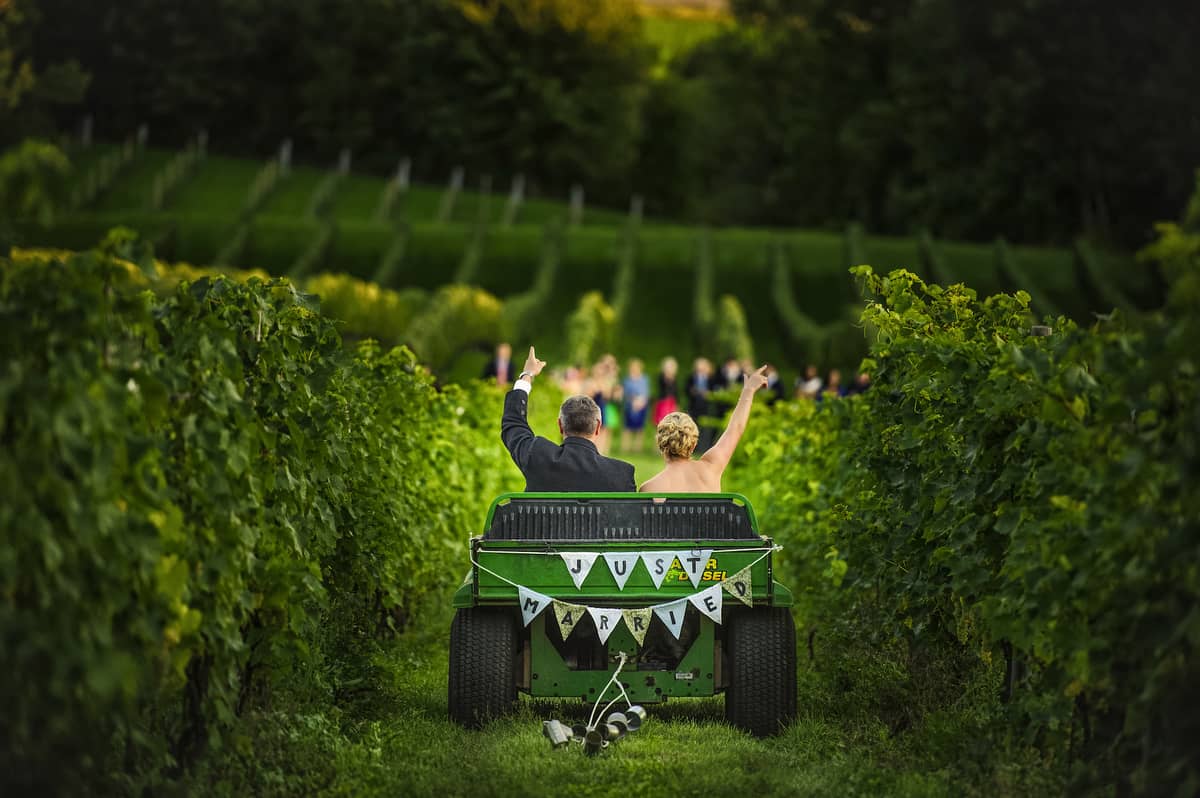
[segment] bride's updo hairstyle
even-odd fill
[[[665,416],[657,426],[656,435],[656,443],[660,452],[669,459],[689,459],[697,445],[699,433],[698,427],[690,416],[682,412],[672,412]]]

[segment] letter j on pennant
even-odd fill
[[[559,554],[565,563],[577,589],[581,589],[583,583],[599,555],[594,552],[563,552]]]

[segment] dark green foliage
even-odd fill
[[[1196,259],[1177,255],[1170,304],[1160,315],[1113,318],[1086,329],[1061,319],[1051,337],[1031,337],[1027,294],[996,295],[980,303],[970,289],[929,285],[903,270],[882,278],[865,266],[856,271],[876,300],[863,315],[879,334],[867,363],[874,385],[863,398],[778,409],[771,424],[755,425],[744,446],[741,480],[758,486],[752,494],[768,525],[786,545],[783,563],[807,575],[803,604],[813,622],[843,624],[861,614],[869,634],[909,648],[957,646],[986,664],[1010,648],[1019,664],[1009,723],[1028,740],[1077,764],[1080,783],[1121,783],[1141,793],[1193,792],[1199,782],[1197,702],[1196,610],[1200,595],[1200,506],[1189,486],[1200,470],[1200,422],[1193,340],[1200,326]]]
[[[161,0],[132,0],[116,6],[83,5],[67,0],[40,0],[41,23],[25,31],[41,59],[75,58],[94,76],[83,105],[96,112],[100,130],[128,132],[147,121],[160,141],[181,141],[203,126],[212,133],[213,149],[254,155],[274,151],[284,138],[293,138],[298,156],[311,162],[329,162],[346,146],[368,167],[390,172],[400,154],[412,155],[419,171],[442,180],[457,165],[472,174],[524,174],[547,192],[565,193],[571,182],[584,181],[590,193],[625,199],[639,133],[640,104],[649,59],[631,3],[600,0],[530,4],[523,2],[474,3],[439,0],[374,0],[350,4],[328,0],[222,0],[212,5],[179,7]]]
[[[0,509],[0,662],[6,718],[0,737],[0,771],[7,791],[95,792],[149,786],[224,742],[237,717],[269,703],[284,682],[327,698],[362,679],[376,638],[400,627],[422,599],[458,577],[466,538],[488,497],[513,484],[504,453],[494,442],[495,389],[434,391],[431,378],[407,350],[343,349],[333,322],[319,314],[315,300],[286,283],[202,278],[157,301],[136,265],[100,252],[75,257],[5,261],[0,272],[0,362],[0,483],[5,500]],[[114,237],[108,249],[143,260],[145,251]]]

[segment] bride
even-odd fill
[[[698,442],[699,430],[692,418],[683,412],[673,412],[664,417],[657,427],[656,438],[657,446],[665,461],[664,469],[641,486],[640,491],[656,493],[687,493],[720,492],[722,475],[746,427],[755,393],[767,384],[766,365],[756,371],[745,376],[743,389],[726,429],[717,443],[697,460],[690,459]]]

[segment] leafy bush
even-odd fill
[[[157,279],[153,265],[118,235],[107,249],[140,256],[141,265],[105,252],[66,257],[50,253],[2,263],[0,282],[3,369],[0,373],[0,480],[6,500],[0,508],[0,657],[6,718],[0,737],[0,780],[8,792],[149,790],[173,768],[186,767],[207,747],[221,744],[237,716],[270,703],[273,690],[295,680],[327,696],[359,671],[375,637],[400,626],[426,596],[451,584],[462,566],[465,541],[491,495],[520,484],[495,436],[498,392],[484,386],[436,391],[430,374],[404,348],[385,352],[370,343],[346,352],[331,320],[320,315],[315,300],[284,281],[209,279],[181,283],[165,300],[144,289]]]
[[[755,425],[748,434],[741,475],[770,509],[764,520],[791,550],[784,557],[808,585],[810,612],[826,623],[844,623],[865,613],[873,634],[917,648],[957,641],[984,661],[1008,653],[1013,663],[1014,715],[1030,740],[1093,765],[1082,777],[1124,782],[1138,792],[1192,791],[1200,774],[1195,757],[1200,730],[1189,708],[1198,700],[1194,621],[1200,586],[1197,570],[1200,506],[1186,482],[1200,467],[1196,419],[1198,389],[1191,343],[1200,325],[1200,261],[1177,267],[1171,303],[1163,314],[1137,319],[1116,318],[1086,330],[1063,320],[1050,338],[1029,336],[1028,294],[997,295],[981,302],[963,285],[942,289],[901,270],[882,278],[866,266],[855,270],[875,300],[863,315],[879,332],[871,353],[872,389],[861,398],[777,411],[774,425]]]
[[[715,349],[723,358],[729,356],[735,357],[740,361],[754,359],[754,346],[749,332],[745,312],[737,298],[730,295],[723,295],[719,298],[714,338]]]
[[[463,352],[469,349],[492,344],[501,339],[503,305],[498,299],[481,289],[459,285],[448,285],[436,291],[422,313],[414,319],[406,334],[407,340],[417,354],[436,371],[444,371]]]
[[[343,333],[358,338],[374,338],[386,344],[396,344],[404,341],[408,326],[429,301],[427,293],[419,289],[396,291],[381,287],[374,283],[355,279],[342,274],[320,274],[305,281],[305,289],[320,297],[323,315],[341,321]]]
[[[41,224],[52,223],[56,211],[62,203],[70,167],[67,157],[56,147],[49,143],[31,139],[25,141],[19,146],[0,154],[0,211],[6,219],[24,218],[37,220]]]
[[[606,303],[601,292],[590,292],[582,297],[576,309],[567,319],[566,330],[568,361],[585,367],[597,361],[601,355],[609,350],[616,320],[616,314],[613,308]]]

